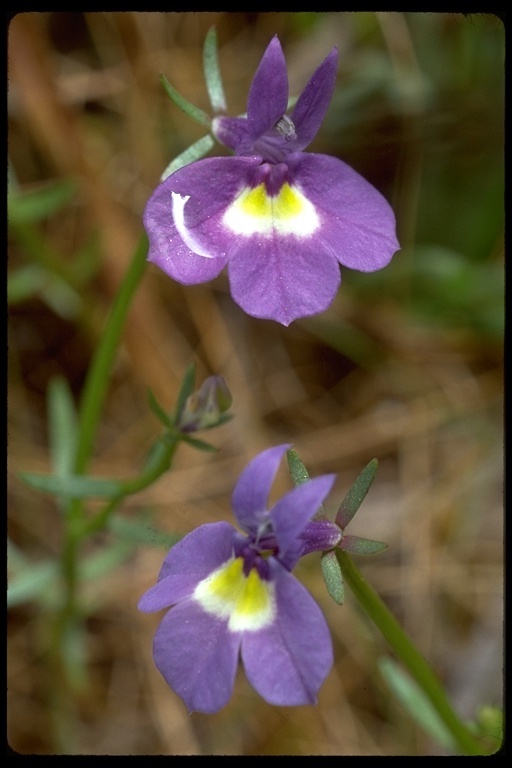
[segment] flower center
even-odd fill
[[[206,612],[228,621],[228,629],[234,632],[259,630],[271,623],[274,619],[276,613],[274,585],[269,581],[262,579],[256,568],[252,568],[246,576],[244,572],[244,557],[237,557],[226,562],[199,583],[194,591],[194,597]]]
[[[319,218],[314,205],[295,187],[291,186],[288,182],[284,182],[276,194],[270,195],[264,182],[257,186],[245,188],[225,212],[223,219],[224,223],[233,233],[248,236],[257,234],[270,236],[275,233],[300,237],[306,237],[312,234],[319,226]]]

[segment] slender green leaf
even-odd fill
[[[305,466],[294,449],[289,449],[287,452],[287,459],[291,476],[295,485],[300,485],[308,481],[310,478],[309,474]],[[321,505],[313,517],[313,519],[325,518],[326,514],[323,505]]]
[[[335,521],[342,530],[345,529],[361,505],[374,479],[378,467],[378,463],[377,459],[373,459],[360,474],[347,493],[341,504],[335,519]]]
[[[175,416],[177,419],[181,412],[187,399],[193,392],[195,376],[195,364],[191,363],[188,367],[183,377],[175,409]]]
[[[151,409],[159,421],[165,426],[169,429],[174,429],[174,421],[165,411],[159,404],[151,390],[148,390],[148,398]]]
[[[217,450],[217,448],[211,444],[186,434],[183,434],[181,438],[183,441],[200,450],[213,452]]]
[[[123,541],[117,540],[106,546],[98,552],[96,552],[80,563],[79,571],[80,577],[83,581],[94,580],[107,574],[125,561],[133,553],[135,546],[133,542]]]
[[[126,541],[169,549],[182,538],[182,536],[159,531],[154,527],[149,516],[142,516],[132,520],[118,515],[110,517],[107,524],[108,529],[122,539]]]
[[[120,482],[115,480],[76,475],[58,476],[24,472],[19,475],[25,483],[35,489],[60,497],[81,499],[94,498],[113,498],[122,493],[123,488]]]
[[[213,138],[209,133],[195,142],[171,161],[164,171],[161,177],[161,182],[181,168],[203,157],[216,144]]]
[[[174,104],[186,114],[197,122],[204,125],[209,128],[211,124],[211,118],[202,110],[191,103],[176,90],[169,82],[163,74],[160,77],[161,82],[167,94]]]
[[[301,485],[308,481],[310,477],[305,466],[294,449],[289,449],[287,452],[287,459],[291,476],[295,485]]]
[[[37,294],[40,293],[48,279],[48,273],[38,264],[31,263],[15,270],[11,270],[8,276],[7,287],[7,292],[8,304],[12,306],[23,302]]]
[[[388,548],[386,543],[361,537],[350,535],[345,535],[342,539],[339,545],[344,551],[354,553],[352,554],[366,555],[378,553]]]
[[[10,544],[8,552],[9,575],[7,595],[7,602],[9,609],[28,602],[43,602],[54,601],[59,595],[62,588],[61,573],[58,561],[49,559],[39,563],[32,563],[24,558],[22,564],[14,549]],[[93,580],[101,577],[125,561],[134,550],[135,540],[128,540],[115,541],[100,551],[90,555],[79,564],[79,578],[84,581]]]
[[[211,105],[214,113],[226,112],[227,108],[220,70],[218,56],[218,50],[216,30],[213,26],[207,33],[205,40],[203,52],[203,65],[206,85]]]
[[[344,601],[344,585],[342,572],[334,551],[329,551],[322,554],[321,561],[322,574],[329,594],[335,602],[341,605]]]
[[[7,607],[12,608],[30,602],[39,600],[42,595],[51,593],[55,596],[56,583],[59,573],[58,561],[48,560],[38,563],[27,563],[21,568],[18,562],[15,568],[11,566],[12,557],[11,548],[9,546],[8,557],[9,572],[7,595]]]
[[[453,735],[437,713],[430,700],[414,680],[389,657],[384,657],[379,660],[379,669],[388,686],[405,709],[416,721],[421,728],[438,743],[448,749],[456,750],[457,745]]]
[[[73,397],[68,383],[64,378],[56,377],[50,381],[48,389],[48,416],[50,449],[52,460],[52,465],[55,475],[61,477],[69,475],[72,471],[77,443],[77,417]]]
[[[64,179],[30,191],[10,190],[8,197],[8,220],[10,226],[20,226],[44,220],[68,203],[73,199],[77,187],[73,180]]]

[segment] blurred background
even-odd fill
[[[388,542],[390,549],[378,556],[354,559],[440,677],[461,717],[473,719],[481,705],[502,705],[503,557],[503,219],[504,27],[495,15],[396,13],[47,13],[18,14],[9,26],[8,509],[10,608],[8,618],[8,741],[16,752],[41,754],[440,755],[444,750],[423,733],[389,692],[377,666],[387,646],[348,592],[341,608],[326,595],[316,553],[302,560],[296,573],[322,606],[332,632],[336,661],[314,707],[274,708],[259,698],[240,671],[230,704],[216,716],[189,714],[152,664],[152,638],[161,615],[138,614],[138,597],[154,582],[166,551],[161,534],[185,534],[206,521],[231,520],[230,494],[240,471],[257,452],[282,442],[292,442],[311,474],[338,473],[330,501],[331,514],[368,460],[380,459],[376,478],[350,532]],[[29,488],[18,476],[21,471],[50,472],[46,391],[54,376],[66,377],[78,403],[88,367],[118,288],[139,239],[144,206],[168,162],[205,132],[170,103],[158,79],[162,72],[188,100],[209,112],[202,70],[202,42],[212,24],[217,30],[229,114],[244,113],[250,80],[271,37],[278,34],[287,58],[291,94],[297,95],[334,44],[340,59],[337,87],[323,127],[309,149],[340,157],[376,186],[394,206],[402,249],[386,269],[369,275],[342,270],[342,288],[326,313],[285,327],[246,316],[231,299],[225,273],[208,285],[183,287],[149,264],[129,313],[98,432],[90,473],[107,477],[134,477],[160,428],[148,405],[148,388],[170,411],[187,365],[196,362],[198,384],[209,374],[223,374],[233,395],[235,419],[206,436],[219,450],[211,454],[181,446],[171,471],[150,488],[125,500],[119,530],[93,537],[83,554],[89,561],[80,594],[85,624],[70,653],[86,671],[74,684],[53,678],[48,627],[62,588],[52,571],[62,540],[60,509],[52,497]],[[276,497],[291,486],[285,465],[275,484]]]

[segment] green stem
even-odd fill
[[[75,473],[80,474],[85,471],[91,452],[97,426],[103,405],[111,369],[118,347],[130,303],[144,273],[148,246],[146,236],[142,235],[127,273],[117,294],[87,376],[82,395],[80,411],[80,429],[75,464]]]
[[[427,663],[411,642],[392,614],[373,589],[366,581],[348,554],[340,550],[335,550],[344,578],[362,607],[378,628],[396,654],[431,701],[438,714],[452,734],[463,753],[470,755],[483,755],[481,746],[454,711],[442,686]]]
[[[138,477],[132,480],[127,481],[122,484],[119,494],[112,498],[99,513],[86,524],[83,530],[83,535],[89,535],[104,528],[109,518],[126,496],[141,491],[150,485],[169,469],[176,449],[179,441],[179,435],[172,435],[172,442],[166,443],[161,442],[156,445],[156,456],[154,456],[149,467]]]
[[[79,423],[79,433],[75,459],[75,472],[80,475],[85,471],[91,452],[98,423],[103,406],[110,373],[117,351],[127,313],[132,299],[144,273],[147,253],[147,238],[143,234],[133,256],[132,261],[117,294],[87,375],[81,401]],[[62,639],[67,626],[74,618],[77,612],[76,597],[78,586],[78,572],[79,548],[87,532],[83,524],[84,509],[82,500],[71,500],[65,519],[64,539],[61,556],[61,567],[66,591],[63,605],[57,619],[57,628],[58,644]]]

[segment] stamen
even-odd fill
[[[277,122],[274,127],[280,134],[284,136],[285,140],[289,141],[297,138],[296,137],[295,127],[293,122],[287,115],[283,115]]]

